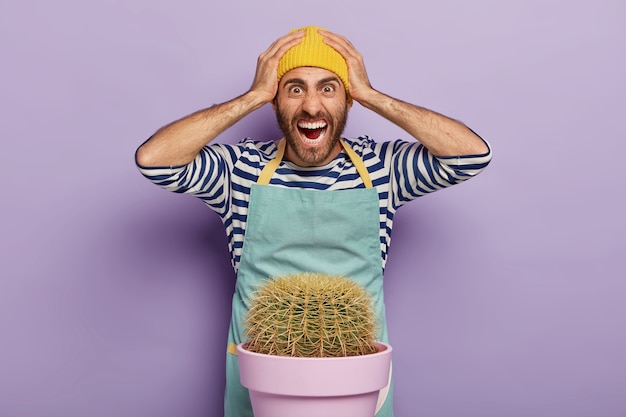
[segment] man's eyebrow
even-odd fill
[[[317,82],[317,86],[323,85],[332,82],[340,83],[340,81],[338,77],[334,76],[330,76],[322,79]],[[302,79],[298,78],[292,78],[285,81],[285,85],[292,84],[300,85],[305,86],[306,82]]]
[[[306,84],[304,81],[304,80],[297,78],[294,78],[286,80],[285,85],[290,84],[304,85]]]
[[[339,84],[340,82],[339,78],[335,76],[332,76],[319,80],[317,84],[318,86],[326,84],[331,82],[335,82]]]

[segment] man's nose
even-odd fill
[[[302,108],[306,112],[311,115],[315,115],[319,113],[322,107],[320,98],[317,92],[308,92],[305,97]]]

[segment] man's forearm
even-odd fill
[[[366,99],[360,100],[360,104],[386,118],[406,131],[419,141],[433,154],[439,156],[453,156],[483,154],[489,151],[484,141],[462,123],[430,110],[398,100],[373,89]]]
[[[143,166],[178,166],[186,164],[192,161],[202,148],[221,133],[241,119],[267,102],[266,100],[253,92],[249,92],[232,100],[194,113],[161,128],[147,141],[138,148],[136,156],[137,163]]]

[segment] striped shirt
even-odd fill
[[[194,195],[199,198],[221,217],[226,230],[232,266],[237,273],[242,251],[251,185],[256,182],[262,169],[277,153],[275,142],[263,142],[245,139],[238,144],[212,144],[204,147],[194,160],[187,165],[174,167],[138,167],[143,175],[157,185],[169,191]],[[388,142],[377,142],[366,136],[355,139],[344,139],[363,160],[379,197],[380,237],[382,264],[384,270],[390,245],[394,215],[399,207],[419,197],[464,181],[480,173],[491,161],[491,150],[481,155],[446,157],[433,156],[421,143],[399,140]],[[339,190],[365,187],[355,167],[342,151],[333,161],[323,166],[307,168],[300,167],[287,160],[282,161],[269,184],[280,187],[319,190]]]

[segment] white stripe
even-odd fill
[[[488,164],[492,155],[451,158],[436,158],[416,142],[397,141],[389,144],[386,154],[382,143],[376,143],[368,137],[346,140],[363,159],[376,189],[381,196],[380,203],[381,212],[380,219],[381,253],[382,267],[384,268],[391,238],[387,231],[393,227],[392,219],[398,207],[423,194],[420,190],[437,190],[450,186],[452,181],[461,182],[479,173],[482,169],[463,169],[464,165]],[[256,179],[261,169],[247,163],[260,161],[261,167],[274,157],[277,147],[266,142],[258,142],[247,139],[236,145],[215,144],[203,150],[205,160],[213,164],[213,168],[207,166],[200,178],[202,159],[200,155],[190,164],[184,177],[179,178],[186,167],[164,168],[153,168],[139,167],[141,173],[165,189],[197,195],[208,205],[222,203],[227,198],[226,211],[214,208],[224,221],[232,217],[234,209],[244,219],[247,215],[247,208],[233,206],[233,199],[247,202],[250,196],[234,189],[234,185],[250,189],[253,181],[232,172],[235,167]],[[341,161],[337,159],[327,166],[304,170],[307,174],[317,172],[321,175],[298,176],[297,167],[285,161],[281,164],[272,179],[285,183],[306,182],[319,185],[330,190],[350,189],[362,184],[355,168],[348,160],[340,170]],[[234,234],[228,243],[233,267],[237,271],[241,249],[235,249],[234,244],[243,241],[243,234]],[[245,222],[234,219],[226,231],[229,236],[235,227],[245,231]],[[216,183],[217,165],[220,161],[226,167],[223,176]],[[393,167],[394,161],[402,161],[405,154],[409,156],[408,166]],[[413,170],[413,158],[418,158],[418,173]],[[226,195],[214,195],[222,185]],[[214,183],[215,189],[200,189],[201,185],[209,186]],[[396,167],[400,172],[400,178],[393,177]],[[406,178],[410,178],[410,190],[406,189]],[[429,166],[425,166],[423,159],[425,153]],[[158,181],[155,176],[168,176]],[[437,166],[446,176],[437,173]],[[389,175],[389,181],[379,182]],[[405,200],[399,200],[399,190]],[[466,176],[458,175],[455,171],[461,171]],[[433,173],[434,179],[430,179],[429,170]],[[328,175],[333,172],[338,179]],[[356,178],[347,180],[346,176]],[[171,185],[164,184],[174,180]],[[380,165],[375,171],[374,165]]]

